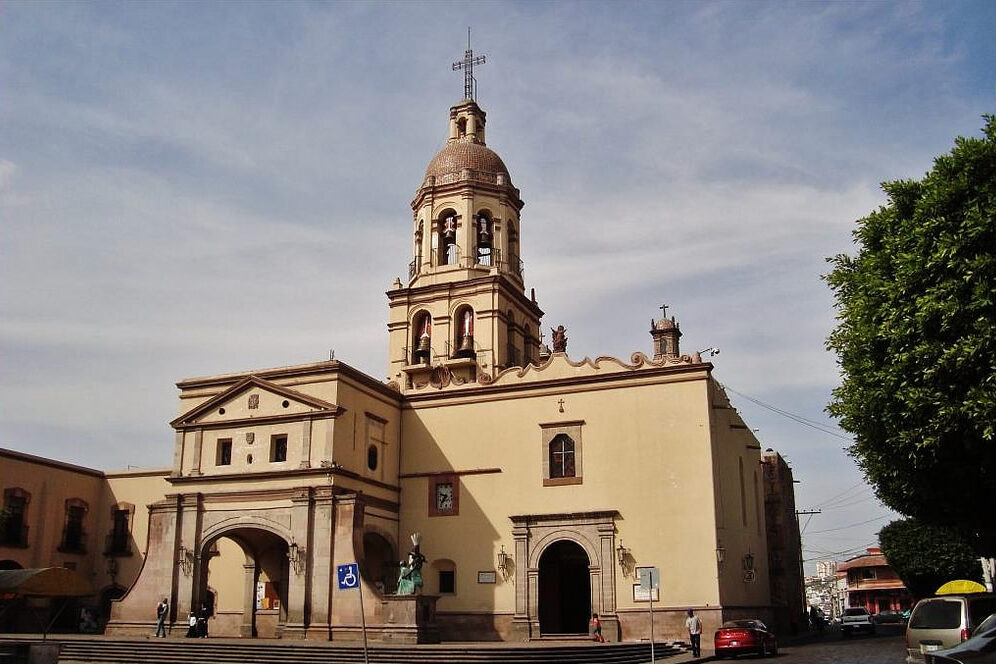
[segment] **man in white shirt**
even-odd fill
[[[686,611],[688,616],[685,623],[687,628],[691,644],[693,657],[701,657],[701,638],[702,624],[700,619],[694,613],[693,609],[690,608]]]

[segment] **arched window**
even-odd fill
[[[461,138],[465,137],[467,132],[467,118],[463,117],[457,121],[458,137]]]
[[[475,357],[474,332],[474,313],[472,307],[464,305],[458,308],[454,317],[453,357]]]
[[[514,316],[510,310],[507,315],[506,338],[506,360],[505,367],[520,366],[521,364],[515,338],[515,327]]]
[[[494,264],[493,257],[493,224],[490,214],[486,211],[480,211],[475,219],[476,225],[476,263],[480,265],[491,266]]]
[[[457,218],[456,214],[453,210],[449,209],[443,212],[440,216],[437,223],[437,232],[435,240],[436,248],[436,265],[453,265],[457,263],[457,246],[456,242],[457,226]]]
[[[5,546],[26,547],[28,543],[27,508],[31,498],[30,493],[20,488],[10,488],[3,491],[3,510],[5,518],[0,523],[0,540]]]
[[[516,227],[513,223],[509,222],[508,227],[508,263],[510,271],[517,275],[521,276],[522,266],[519,254],[519,238]]]
[[[455,594],[455,564],[452,560],[446,559],[439,559],[434,561],[431,566],[435,573],[437,583],[436,594]]]
[[[378,468],[378,448],[374,445],[369,445],[367,452],[367,465],[369,470],[374,471]]]
[[[62,552],[77,553],[85,553],[86,535],[84,527],[84,521],[89,505],[81,499],[73,498],[65,501],[65,521],[61,543],[58,550]]]
[[[428,364],[431,359],[431,317],[427,311],[417,313],[413,319],[412,334],[411,355],[413,364],[422,363]]]
[[[566,434],[557,434],[549,444],[549,466],[551,479],[574,477],[576,476],[575,465],[575,445],[573,440]]]

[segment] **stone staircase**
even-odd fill
[[[278,641],[114,639],[100,638],[60,638],[56,636],[49,641],[60,641],[62,645],[59,663],[84,662],[106,664],[178,664],[188,662],[232,664],[355,664],[364,662],[362,646]],[[650,658],[649,642],[596,644],[584,642],[572,644],[535,643],[531,644],[453,644],[406,646],[372,645],[369,650],[369,661],[375,664],[645,664]],[[684,653],[685,649],[676,644],[658,643],[654,645],[657,659],[664,659]],[[5,639],[0,646],[15,642]]]

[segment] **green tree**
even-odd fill
[[[987,115],[982,138],[958,138],[952,152],[936,157],[933,169],[921,180],[905,180],[883,183],[889,203],[859,221],[853,235],[859,251],[853,256],[842,254],[828,259],[834,269],[825,277],[835,296],[839,322],[826,345],[837,354],[843,382],[834,392],[828,410],[855,439],[849,449],[884,504],[902,514],[934,524],[960,528],[974,538],[987,555],[996,554],[996,523],[991,516],[996,500],[996,262],[996,117]]]
[[[904,519],[891,522],[879,532],[880,545],[891,566],[903,581],[907,588],[916,599],[933,595],[941,585],[951,580],[964,579],[982,582],[981,566],[972,546],[958,530],[927,524],[915,519]]]

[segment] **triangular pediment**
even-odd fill
[[[242,380],[215,396],[185,413],[170,423],[175,428],[183,428],[192,426],[268,419],[277,417],[284,418],[320,414],[334,416],[340,412],[340,407],[335,404],[293,389],[288,388],[253,375]]]

